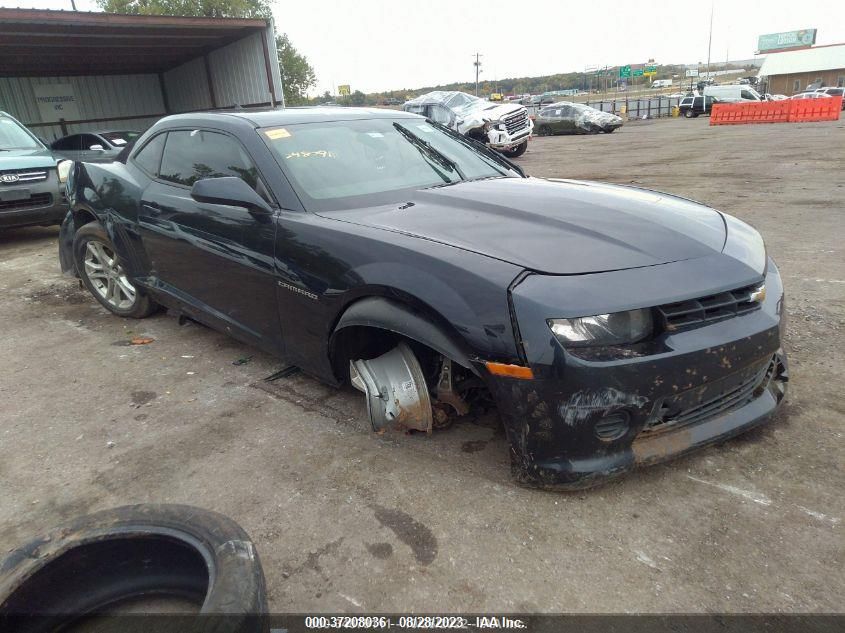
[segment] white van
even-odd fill
[[[672,79],[665,79],[663,80],[656,80],[652,82],[651,87],[652,89],[672,87]]]
[[[704,96],[709,96],[720,102],[726,103],[750,101],[764,101],[763,97],[748,85],[736,84],[730,85],[721,85],[705,86],[703,90]]]

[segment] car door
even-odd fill
[[[62,138],[54,142],[51,147],[58,155],[64,158],[77,161],[83,160],[82,154],[83,140],[83,134],[73,134]]]
[[[579,113],[572,107],[567,105],[565,105],[555,110],[555,118],[556,122],[555,127],[556,134],[571,134],[577,132],[576,121]]]
[[[274,259],[275,219],[273,215],[251,212],[242,207],[198,202],[191,195],[192,183],[207,178],[233,176],[241,178],[275,207],[253,160],[236,138],[216,129],[168,130],[159,168],[142,194],[138,220],[138,228],[155,285],[183,302],[189,315],[196,311],[231,333],[255,343],[278,348],[280,336],[275,294]]]
[[[87,133],[83,133],[76,136],[75,144],[73,150],[74,156],[73,160],[88,162],[100,162],[107,159],[105,150],[110,146],[94,134]]]

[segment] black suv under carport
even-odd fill
[[[0,229],[19,226],[60,224],[67,210],[67,204],[64,186],[73,161],[58,160],[42,142],[14,118],[0,110]]]
[[[349,382],[365,394],[372,426],[431,431],[493,398],[509,438],[514,475],[520,482],[549,487],[578,487],[730,437],[769,419],[785,396],[786,360],[781,348],[784,285],[758,231],[733,216],[670,194],[601,183],[531,178],[501,155],[421,116],[397,111],[323,107],[176,115],[159,120],[119,161],[110,164],[76,163],[68,187],[72,208],[61,230],[62,269],[76,272],[101,305],[120,316],[144,317],[160,304],[285,358],[287,362],[332,385]]]

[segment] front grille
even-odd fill
[[[527,110],[524,109],[516,113],[505,118],[504,121],[508,134],[513,136],[520,131],[528,128],[528,115]]]
[[[775,372],[777,359],[773,358],[769,363],[738,384],[716,396],[676,413],[667,415],[659,415],[647,424],[643,429],[643,433],[662,431],[669,427],[676,428],[683,426],[692,425],[742,407],[761,395],[763,389]]]
[[[8,170],[0,172],[0,176],[7,174],[15,174],[18,178],[15,182],[9,183],[4,183],[0,178],[0,185],[9,184],[14,184],[36,182],[46,180],[48,176],[48,172],[44,170]]]
[[[0,201],[0,211],[6,211],[30,208],[34,208],[48,206],[52,205],[52,195],[49,193],[40,193],[33,195],[29,198],[19,200],[5,201]]]
[[[760,303],[752,299],[752,293],[760,289],[758,283],[733,290],[686,301],[662,305],[656,308],[663,328],[669,331],[673,331],[687,327],[720,320],[754,311],[760,307]]]

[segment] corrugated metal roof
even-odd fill
[[[758,75],[769,77],[773,76],[804,73],[845,68],[845,44],[832,45],[816,47],[794,51],[787,51],[767,54]]]
[[[82,74],[132,74],[144,72],[165,72],[197,57],[253,34],[267,30],[268,22],[261,19],[225,19],[169,16],[158,16],[0,8],[0,76],[46,76]]]

